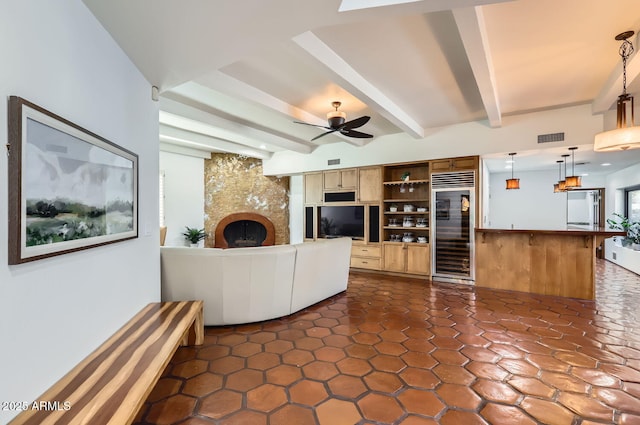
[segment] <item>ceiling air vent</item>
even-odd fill
[[[339,165],[340,163],[340,159],[332,159],[328,160],[328,162],[329,167],[331,165]]]
[[[548,134],[538,135],[538,143],[544,143],[557,142],[564,141],[564,132],[560,132],[562,133],[554,133]]]

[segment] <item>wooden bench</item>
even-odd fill
[[[42,425],[47,424],[89,424],[94,425],[107,424],[116,425],[132,423],[141,407],[163,372],[179,345],[202,345],[204,338],[203,313],[203,301],[181,301],[149,304],[104,343],[37,399],[36,405],[30,405],[9,423],[13,425],[22,424]],[[48,403],[41,406],[42,410],[37,408],[41,402]]]

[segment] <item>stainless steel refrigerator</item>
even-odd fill
[[[431,175],[432,194],[431,207],[431,225],[432,279],[437,281],[473,284],[475,279],[474,258],[475,189],[475,171],[461,172],[435,173]]]

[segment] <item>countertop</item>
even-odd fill
[[[620,236],[626,236],[626,232],[624,231],[608,229],[603,227],[576,227],[568,226],[564,228],[552,229],[508,229],[486,228],[475,228],[475,232],[488,233],[500,233],[523,234],[546,234],[580,236],[603,236],[607,237]]]

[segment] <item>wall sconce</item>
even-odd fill
[[[514,178],[514,165],[515,163],[513,157],[517,154],[515,153],[508,153],[511,158],[511,174],[512,174],[511,178],[506,180],[506,189],[509,190],[514,189],[518,189],[520,188],[519,183],[519,179]]]

